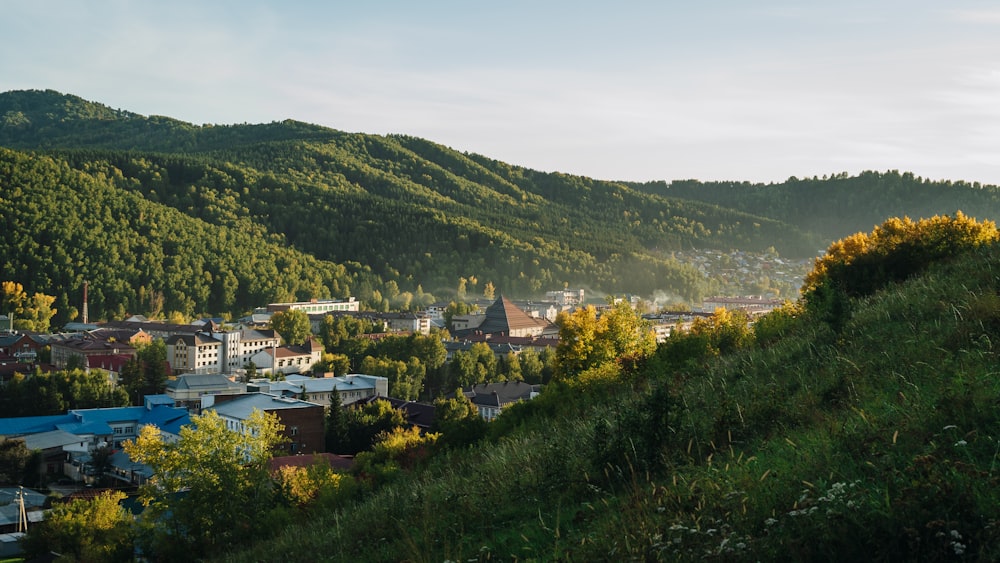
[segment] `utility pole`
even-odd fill
[[[25,509],[23,487],[19,487],[17,497],[19,508],[18,532],[27,533],[27,526],[28,522]]]

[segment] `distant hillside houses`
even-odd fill
[[[561,306],[566,306],[573,307],[581,305],[585,302],[585,289],[562,289],[564,290],[546,291],[546,300],[554,302]]]

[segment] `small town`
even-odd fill
[[[362,311],[354,298],[269,304],[234,322],[208,318],[180,325],[135,316],[120,321],[88,322],[86,300],[82,305],[83,317],[52,333],[16,330],[11,316],[0,316],[0,388],[11,389],[12,385],[51,372],[79,370],[98,376],[108,390],[122,389],[142,350],[163,350],[161,384],[123,406],[70,409],[63,413],[0,418],[0,437],[6,446],[18,441],[32,454],[37,473],[30,478],[39,489],[5,489],[18,500],[0,508],[0,556],[18,553],[17,541],[29,526],[42,521],[53,499],[38,491],[49,490],[67,500],[92,497],[99,490],[133,491],[155,476],[150,467],[131,458],[123,447],[138,438],[144,426],[154,426],[165,443],[176,442],[194,417],[210,412],[219,416],[227,429],[245,433],[250,416],[257,411],[273,415],[282,429],[280,444],[269,464],[273,473],[285,467],[305,467],[319,459],[340,471],[350,471],[355,455],[328,450],[327,425],[330,408],[350,409],[382,400],[401,415],[408,427],[427,434],[435,422],[435,397],[425,390],[411,390],[404,396],[394,396],[390,376],[330,370],[320,338],[324,323],[340,318],[366,322],[373,330],[359,337],[369,340],[423,336],[435,341],[446,363],[433,367],[444,370],[478,348],[493,358],[486,364],[505,365],[525,354],[550,359],[559,341],[558,317],[586,307],[585,290],[549,291],[543,301],[513,301],[503,297],[474,299],[467,314],[448,315],[448,303],[436,304],[421,312],[385,313]],[[483,421],[493,421],[507,406],[536,397],[551,375],[542,372],[526,378],[496,369],[477,380],[440,396],[463,394]],[[674,331],[713,313],[698,311],[643,313],[647,327],[661,342]],[[714,297],[704,301],[703,310],[744,310],[749,317],[775,309],[781,301],[756,297]],[[293,315],[308,322],[308,333],[293,345],[273,327],[273,319]],[[640,307],[639,300],[626,301],[630,308]],[[595,307],[598,314],[610,305]]]

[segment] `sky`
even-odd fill
[[[0,0],[0,90],[50,89],[144,115],[164,115],[196,124],[265,123],[289,118],[350,132],[411,135],[520,166],[608,180],[644,181],[685,179],[771,182],[848,172],[899,170],[929,178],[1000,184],[1000,4],[990,1],[801,0],[521,1],[242,0],[236,1]]]

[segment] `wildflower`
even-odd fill
[[[967,445],[967,442],[964,440],[960,440],[954,444],[957,447],[963,447]]]
[[[958,540],[962,539],[962,537],[958,530],[954,529],[950,531],[950,536],[954,539]]]
[[[966,547],[966,545],[958,542],[953,542],[952,546],[954,551],[956,555],[960,555],[964,554]]]
[[[662,506],[658,506],[656,510],[658,513],[662,513],[665,512],[666,508]]]
[[[769,527],[775,525],[778,521],[773,518],[769,518],[765,520],[765,525]]]

